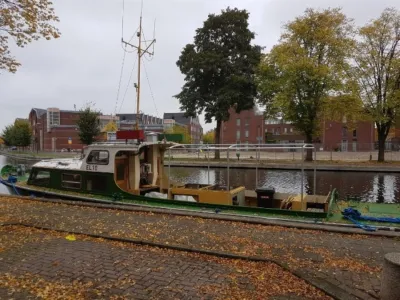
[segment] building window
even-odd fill
[[[103,175],[95,175],[89,174],[88,176],[87,174],[86,184],[86,188],[88,191],[101,192],[106,192],[107,190],[107,177]]]
[[[290,128],[290,133],[293,133],[293,128]]]
[[[49,109],[47,113],[48,123],[50,127],[52,126],[56,126],[60,125],[60,111],[55,109],[53,110]]]
[[[356,138],[357,136],[357,130],[353,130],[353,137]]]
[[[81,175],[79,174],[62,174],[62,187],[72,189],[81,189]]]
[[[100,150],[92,150],[88,156],[87,161],[88,164],[92,164],[107,165],[109,164],[109,153],[108,151]]]
[[[249,123],[250,119],[248,118],[246,118],[245,121],[245,126],[249,126],[249,125],[250,121]]]
[[[239,140],[240,140],[240,130],[237,130],[236,133],[236,139]]]
[[[287,132],[288,128],[284,128],[284,133],[286,134],[288,131]]]
[[[245,137],[248,138],[249,136],[249,131],[247,129],[245,132]]]
[[[50,173],[49,171],[41,170],[34,170],[31,175],[30,179],[28,180],[30,181],[29,183],[34,185],[41,186],[49,186],[50,182]]]
[[[347,128],[346,127],[342,127],[342,137],[347,137]]]
[[[236,121],[236,125],[239,126],[240,126],[241,121],[240,118],[237,118]]]

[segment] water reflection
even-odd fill
[[[399,203],[400,175],[396,173],[349,172],[340,172],[318,171],[316,181],[316,190],[317,194],[327,194],[331,188],[338,188],[342,200],[348,197],[356,197],[363,201],[369,202],[390,203]],[[301,189],[301,171],[277,170],[258,170],[258,184],[257,182],[255,169],[230,169],[230,186],[244,185],[249,189],[254,189],[257,187],[274,187],[278,192],[296,193],[300,193]],[[173,167],[171,170],[171,179],[181,183],[193,183],[197,182],[205,184],[208,183],[208,175],[207,168],[195,168]],[[210,169],[210,183],[225,185],[227,184],[227,171],[224,167],[223,169]],[[303,184],[304,191],[309,194],[313,194],[314,177],[312,171],[306,171]]]

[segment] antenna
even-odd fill
[[[122,43],[123,43],[136,49],[137,49],[138,57],[138,77],[136,89],[137,95],[136,126],[136,130],[140,129],[139,128],[140,103],[140,85],[141,59],[143,55],[147,54],[150,56],[154,55],[154,44],[157,40],[153,36],[153,40],[151,40],[150,44],[144,49],[142,49],[142,20],[143,4],[143,0],[141,2],[141,8],[140,21],[139,28],[137,34],[139,41],[138,39],[138,44],[137,46],[125,41],[122,38]],[[153,46],[153,50],[151,53],[149,50],[151,46]],[[153,35],[156,34],[155,33],[155,29],[154,27],[154,31]]]

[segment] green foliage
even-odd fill
[[[6,126],[2,134],[3,135],[4,141],[7,146],[11,146],[26,147],[30,145],[32,141],[32,132],[30,126],[30,124],[26,121],[21,120],[17,120],[13,125]]]
[[[213,129],[214,130],[210,130],[203,135],[203,143],[206,144],[214,144],[215,142],[215,130]]]
[[[208,124],[214,119],[217,121],[216,142],[219,143],[219,130],[221,122],[229,120],[229,109],[234,108],[237,112],[252,108],[256,94],[255,73],[261,57],[261,46],[250,45],[254,37],[254,33],[249,30],[248,25],[249,13],[245,10],[227,8],[218,15],[210,14],[204,23],[202,28],[197,29],[193,44],[186,44],[176,64],[185,76],[185,83],[180,93],[174,97],[179,99],[182,109],[189,116],[196,117],[205,111],[205,119]]]
[[[80,114],[77,123],[79,131],[79,135],[80,141],[84,144],[89,145],[96,141],[96,137],[100,135],[101,131],[100,126],[100,122],[99,118],[100,112],[93,110],[89,105],[85,108],[80,110]]]
[[[175,125],[174,126],[165,130],[165,133],[170,134],[178,134],[182,135],[182,143],[185,144],[190,144],[191,142],[191,135],[189,131],[187,126]]]
[[[394,9],[386,9],[379,18],[370,22],[358,30],[359,37],[354,57],[355,65],[352,70],[353,79],[358,82],[358,89],[359,95],[365,105],[365,109],[375,122],[377,127],[379,151],[378,156],[378,161],[384,161],[384,152],[385,142],[391,127],[399,116],[400,106],[400,12]]]
[[[330,110],[326,105],[334,100],[336,96],[352,96],[351,82],[347,80],[347,73],[349,69],[348,59],[355,43],[352,37],[352,25],[349,19],[338,9],[328,9],[321,11],[307,9],[304,15],[297,18],[285,26],[285,30],[278,45],[274,46],[270,52],[264,56],[259,69],[258,85],[260,93],[260,103],[266,106],[266,112],[269,117],[281,116],[286,120],[291,121],[298,131],[303,133],[306,138],[306,142],[310,143],[318,134],[322,115]],[[312,154],[309,150],[306,160],[312,160]]]

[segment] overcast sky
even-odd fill
[[[56,12],[60,19],[58,26],[62,34],[61,38],[51,41],[37,41],[22,49],[12,48],[13,53],[22,64],[16,74],[0,73],[0,131],[17,117],[27,118],[32,107],[42,108],[55,107],[73,110],[75,105],[79,109],[88,101],[96,103],[96,107],[106,114],[115,113],[117,95],[123,52],[120,41],[121,33],[122,0],[53,0]],[[400,1],[392,0],[239,0],[144,0],[144,33],[147,39],[152,38],[154,18],[156,21],[156,36],[155,55],[153,60],[144,62],[155,101],[153,102],[144,69],[142,73],[142,91],[141,110],[148,114],[161,117],[164,112],[179,111],[179,102],[172,96],[179,93],[184,78],[176,66],[176,62],[182,49],[187,43],[191,43],[196,29],[200,27],[209,13],[217,13],[228,6],[246,9],[250,12],[250,28],[257,34],[255,43],[266,47],[266,52],[278,41],[283,24],[302,14],[307,7],[318,8],[341,7],[348,16],[355,19],[356,24],[361,25],[380,14],[385,7],[395,7],[400,9]],[[128,88],[124,102],[122,101],[135,59],[135,53],[128,53],[126,57],[120,95],[117,106],[116,112],[127,113],[135,112],[135,91],[132,85]],[[140,0],[125,0],[124,39],[129,40],[139,24]],[[204,119],[200,118],[206,130],[212,128],[215,124],[204,124]],[[132,42],[137,43],[136,36]]]

